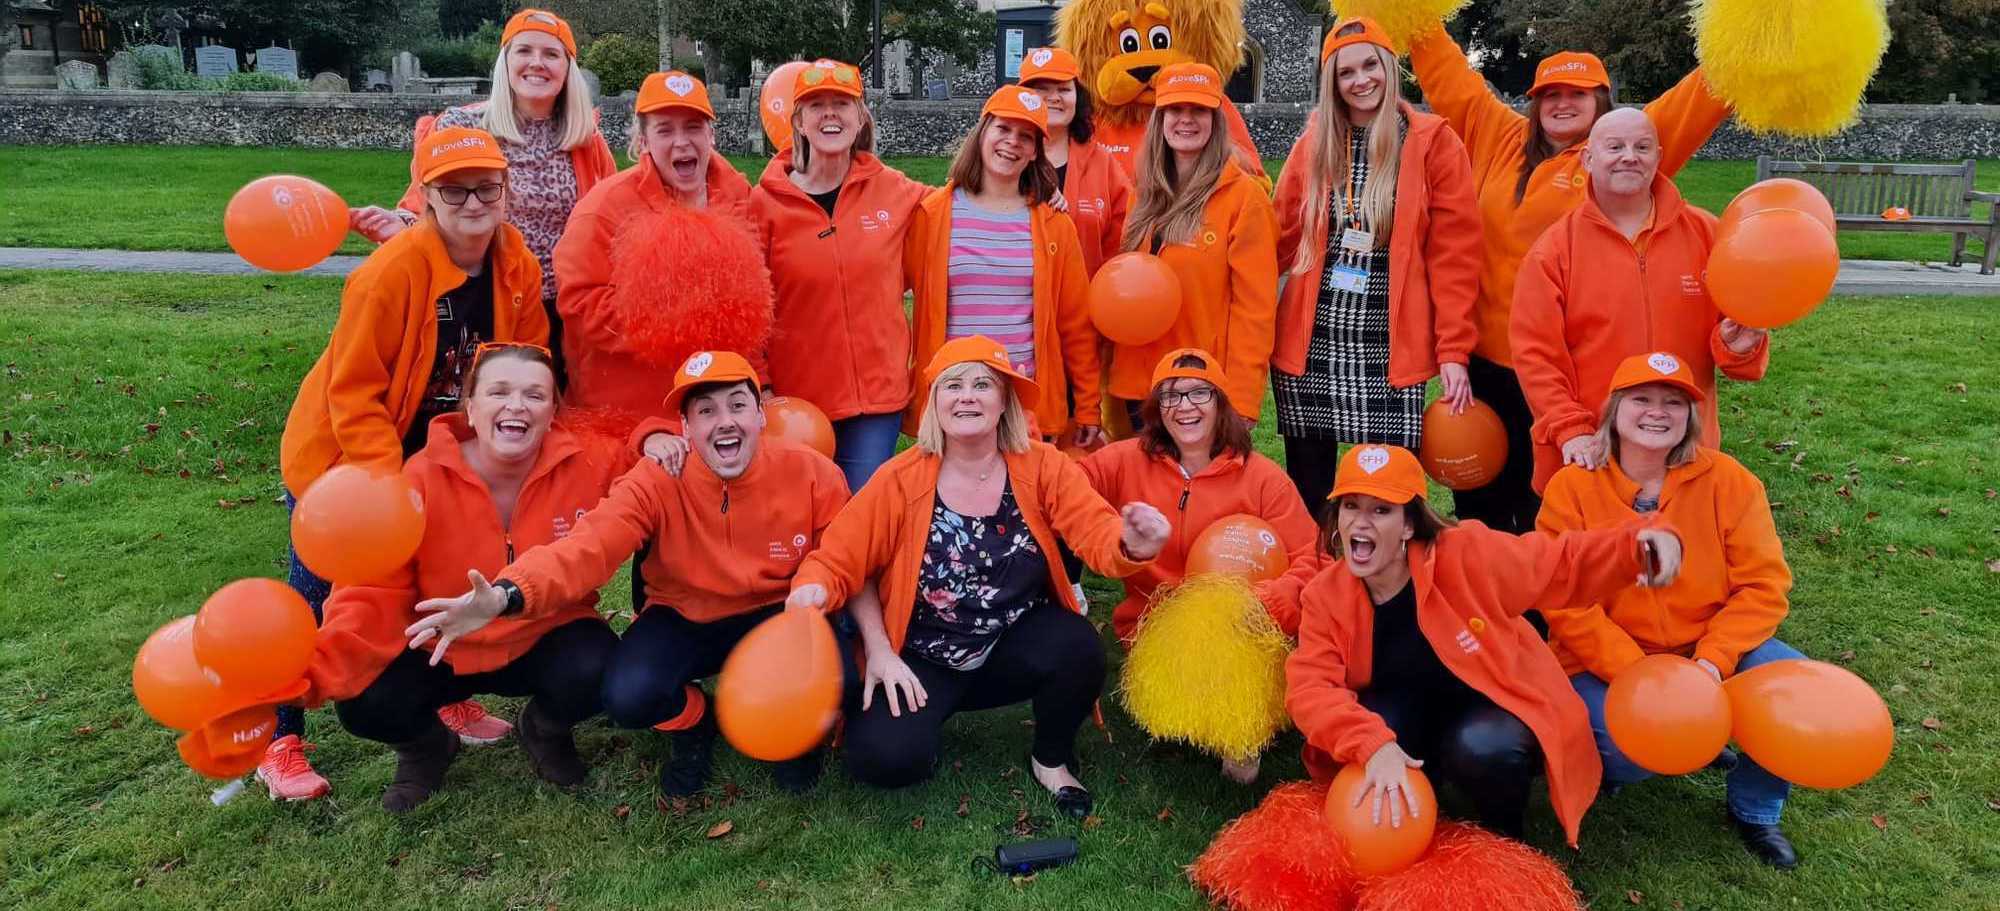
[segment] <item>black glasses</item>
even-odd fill
[[[506,187],[501,183],[483,183],[474,188],[456,185],[433,185],[444,204],[455,207],[463,205],[469,197],[476,195],[481,202],[489,204],[497,202],[504,194]]]
[[[1202,386],[1195,389],[1183,392],[1175,391],[1165,391],[1160,394],[1160,407],[1169,409],[1177,407],[1184,402],[1197,406],[1206,405],[1214,399],[1215,389],[1211,386]]]

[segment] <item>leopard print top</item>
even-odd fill
[[[556,295],[552,256],[579,195],[577,178],[568,151],[559,147],[555,120],[521,121],[524,143],[500,142],[509,167],[508,221],[523,233],[526,244],[539,260],[544,275],[543,292],[545,303],[552,303]],[[450,108],[436,119],[435,128],[462,127],[485,128],[481,111],[469,106]]]

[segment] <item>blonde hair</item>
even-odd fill
[[[553,115],[560,148],[566,150],[577,148],[592,140],[598,130],[591,93],[580,66],[574,56],[568,56],[564,86],[556,102]],[[511,42],[501,48],[495,60],[491,78],[492,88],[483,112],[483,128],[501,142],[520,144],[525,141],[514,108],[514,102],[507,65]]]
[[[1665,461],[1666,467],[1673,468],[1688,464],[1695,460],[1703,430],[1701,404],[1681,389],[1663,384],[1644,384],[1649,385],[1661,385],[1686,398],[1688,407],[1687,424],[1682,438],[1669,452]],[[1600,424],[1594,435],[1596,445],[1613,459],[1618,459],[1621,440],[1616,429],[1616,416],[1619,408],[1631,389],[1638,386],[1613,391],[1607,398],[1600,416]]]
[[[1217,187],[1224,167],[1230,162],[1232,141],[1221,109],[1211,109],[1211,134],[1190,175],[1179,176],[1176,156],[1166,144],[1163,129],[1165,107],[1156,107],[1148,120],[1135,171],[1136,200],[1129,213],[1121,246],[1124,251],[1138,250],[1155,237],[1163,243],[1183,243],[1192,240],[1200,226],[1206,205]]]
[[[993,378],[1004,392],[1004,404],[996,432],[998,448],[1002,453],[1020,453],[1028,451],[1030,440],[1027,415],[1008,379],[979,362],[968,361],[946,367],[930,385],[915,439],[917,447],[927,454],[938,455],[944,451],[945,438],[934,405],[938,387],[947,380],[963,378],[977,371]]]
[[[855,141],[850,150],[850,155],[862,153],[873,153],[875,149],[876,133],[875,122],[870,109],[863,98],[851,99],[860,113],[860,125]],[[791,159],[794,172],[808,170],[810,159],[809,143],[802,140],[799,120],[803,113],[803,106],[794,105],[791,117],[793,136]]]
[[[1338,72],[1331,57],[1321,71],[1319,102],[1309,120],[1305,186],[1299,212],[1303,238],[1323,238],[1330,228],[1329,194],[1339,199],[1342,213],[1358,213],[1362,222],[1374,235],[1374,249],[1387,249],[1393,225],[1396,187],[1403,141],[1400,89],[1402,74],[1395,56],[1385,49],[1374,47],[1383,67],[1384,86],[1391,97],[1386,97],[1366,133],[1368,167],[1359,199],[1350,197],[1354,162],[1350,160],[1350,135],[1352,127],[1347,104],[1338,91]],[[1302,241],[1289,271],[1302,275],[1325,251],[1325,245]]]
[[[626,156],[635,161],[645,155],[644,136],[649,120],[656,112],[635,113],[627,125],[626,134]],[[710,118],[707,122],[713,143],[714,120]],[[655,169],[659,168],[660,163],[655,162]],[[719,151],[712,150],[712,154],[720,154]]]

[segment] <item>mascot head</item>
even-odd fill
[[[1245,31],[1242,20],[1242,0],[1076,0],[1058,13],[1057,44],[1076,55],[1082,74],[1080,82],[1091,94],[1099,117],[1118,123],[1135,123],[1148,115],[1155,97],[1149,81],[1160,68],[1172,63],[1191,61],[1207,64],[1226,76],[1241,66]]]

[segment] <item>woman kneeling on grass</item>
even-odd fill
[[[1552,533],[1614,526],[1651,513],[1663,517],[1685,536],[1689,545],[1680,578],[1670,587],[1654,591],[1618,590],[1601,599],[1547,612],[1551,646],[1589,709],[1607,783],[1616,788],[1651,776],[1619,751],[1608,735],[1604,715],[1609,681],[1648,654],[1667,653],[1689,656],[1719,680],[1768,662],[1805,657],[1774,635],[1787,613],[1791,579],[1763,485],[1756,476],[1730,456],[1701,445],[1703,394],[1685,360],[1665,352],[1626,358],[1614,375],[1595,442],[1609,461],[1595,471],[1572,465],[1556,473],[1546,490],[1538,527]],[[1727,775],[1727,806],[1733,826],[1753,856],[1782,870],[1796,866],[1798,856],[1778,825],[1790,785],[1743,756]]]
[[[622,466],[587,455],[574,435],[551,426],[558,404],[551,355],[538,345],[489,345],[482,347],[468,375],[469,394],[462,409],[430,422],[427,445],[404,466],[404,475],[424,500],[426,527],[418,552],[402,570],[373,585],[341,586],[327,602],[311,673],[310,705],[333,699],[342,724],[356,736],[392,745],[398,757],[396,773],[381,800],[389,812],[405,812],[426,801],[440,786],[461,742],[437,717],[439,708],[479,693],[530,697],[520,716],[519,739],[537,775],[562,787],[579,784],[587,771],[572,741],[572,726],[600,711],[600,677],[619,639],[597,614],[595,591],[531,616],[504,616],[466,635],[431,628],[437,615],[418,612],[420,600],[455,595],[505,567],[516,551],[554,541],[601,499]]]
[[[1329,780],[1341,764],[1360,765],[1381,821],[1399,826],[1405,807],[1414,814],[1406,769],[1423,767],[1471,801],[1480,825],[1510,837],[1521,838],[1531,782],[1539,767],[1546,767],[1551,801],[1571,845],[1600,784],[1601,768],[1584,704],[1523,612],[1536,606],[1587,603],[1633,583],[1660,586],[1672,581],[1680,560],[1680,540],[1672,531],[1632,523],[1600,530],[1516,537],[1473,522],[1454,527],[1435,515],[1425,501],[1426,477],[1415,456],[1399,447],[1365,445],[1353,448],[1341,459],[1322,536],[1323,560],[1309,562],[1261,590],[1274,614],[1295,609],[1300,615],[1299,645],[1287,662],[1287,708],[1306,739],[1305,762],[1315,780]],[[1642,574],[1642,555],[1656,553],[1659,568]]]
[[[945,342],[926,369],[928,403],[915,446],[891,459],[829,527],[822,546],[801,565],[788,604],[796,608],[850,607],[866,647],[861,692],[847,707],[846,762],[851,776],[870,785],[899,788],[927,779],[938,762],[941,728],[952,714],[1032,701],[1035,722],[1029,769],[1063,812],[1079,819],[1090,814],[1093,799],[1075,775],[1074,739],[1099,695],[1105,671],[1105,650],[1096,630],[1080,613],[1056,548],[1060,539],[1105,576],[1128,576],[1159,552],[1170,531],[1165,516],[1142,502],[1114,510],[1092,490],[1081,469],[1052,446],[1031,440],[1022,402],[1036,400],[1036,387],[1011,367],[1004,346],[981,335]]]

